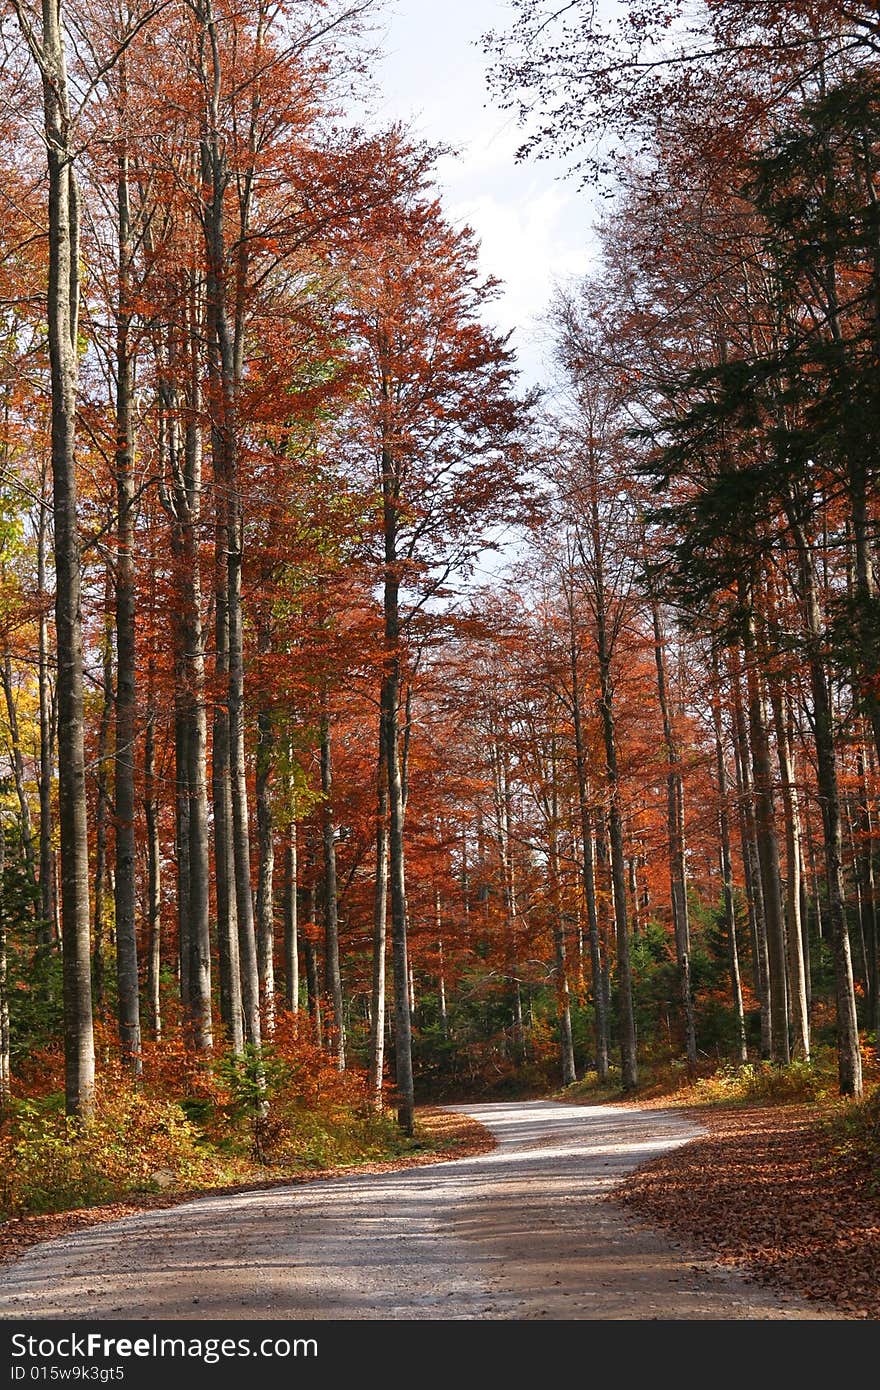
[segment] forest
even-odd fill
[[[0,1154],[0,1215],[59,1210],[157,1187],[210,1187],[260,1168],[286,1171],[408,1151],[419,1141],[417,1102],[561,1092],[635,1097],[660,1078],[684,1086],[712,1076],[830,1089],[871,1106],[880,1036],[880,623],[877,468],[880,457],[880,15],[869,0],[630,0],[612,7],[510,0],[507,26],[484,36],[490,98],[520,121],[524,162],[562,153],[574,180],[601,197],[600,252],[587,278],[560,280],[546,311],[547,380],[526,386],[510,339],[491,325],[499,284],[481,264],[477,235],[445,212],[434,149],[405,125],[372,122],[368,95],[383,5],[360,0],[8,0],[0,27]]]

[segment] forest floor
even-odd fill
[[[807,1104],[679,1107],[683,1113],[710,1133],[661,1156],[631,1174],[613,1194],[613,1200],[670,1231],[723,1264],[746,1269],[761,1283],[832,1304],[851,1317],[880,1319],[880,1176],[859,1149],[849,1150],[841,1139],[840,1104],[814,1102]],[[642,1102],[644,1108],[670,1108],[670,1099]]]
[[[23,1216],[0,1222],[0,1266],[11,1264],[31,1247],[86,1228],[144,1212],[172,1208],[200,1196],[221,1195],[267,1190],[313,1181],[317,1178],[335,1178],[357,1173],[378,1174],[481,1154],[495,1148],[495,1140],[483,1126],[464,1114],[432,1106],[418,1108],[417,1134],[413,1152],[384,1161],[305,1170],[299,1174],[287,1172],[281,1178],[260,1171],[252,1181],[181,1192],[147,1193],[116,1202],[59,1212]]]
[[[661,1152],[615,1182],[604,1199],[660,1232],[665,1231],[693,1253],[771,1290],[820,1303],[847,1318],[880,1319],[880,1172],[870,1145],[880,1139],[880,1090],[868,1106],[854,1107],[823,1097],[805,1102],[751,1103],[720,1101],[701,1085],[648,1086],[639,1100],[616,1101],[604,1094],[601,1110],[676,1112],[690,1128],[689,1141]],[[0,1224],[0,1265],[16,1262],[30,1247],[121,1218],[177,1206],[197,1196],[259,1192],[327,1178],[344,1179],[356,1174],[392,1175],[400,1170],[488,1153],[497,1143],[483,1125],[463,1111],[426,1107],[419,1110],[417,1143],[411,1153],[383,1161],[276,1175],[256,1172],[253,1181],[196,1192],[149,1194],[114,1203],[55,1214],[22,1217]],[[562,1096],[592,1106],[594,1097],[588,1089],[581,1097]]]
[[[738,1269],[698,1255],[692,1245],[614,1200],[606,1200],[637,1167],[706,1133],[680,1110],[513,1100],[454,1107],[485,1126],[498,1140],[493,1150],[451,1162],[372,1173],[362,1168],[327,1181],[319,1176],[302,1185],[202,1198],[168,1210],[144,1212],[38,1245],[0,1273],[0,1318],[236,1319],[723,1320],[837,1319],[855,1316],[833,1306],[761,1285]]]

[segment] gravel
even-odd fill
[[[842,1316],[831,1308],[753,1284],[743,1274],[700,1257],[604,1197],[633,1168],[703,1133],[697,1125],[676,1112],[580,1106],[534,1101],[455,1106],[484,1124],[499,1141],[490,1153],[429,1167],[314,1181],[306,1185],[207,1198],[89,1228],[36,1247],[0,1274],[0,1315],[7,1318],[146,1319],[826,1319]]]

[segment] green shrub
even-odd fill
[[[0,1209],[5,1217],[26,1212],[52,1212],[118,1200],[132,1194],[187,1189],[217,1178],[218,1168],[199,1146],[199,1136],[178,1105],[143,1094],[133,1083],[117,1078],[113,1086],[98,1094],[94,1119],[86,1126],[61,1112],[59,1097],[17,1103],[0,1147]]]
[[[719,1068],[712,1077],[702,1078],[695,1083],[696,1100],[780,1103],[816,1101],[827,1092],[828,1078],[816,1063],[800,1059],[783,1066],[768,1062],[757,1062]]]

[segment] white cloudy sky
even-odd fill
[[[493,307],[493,317],[503,330],[513,328],[520,366],[530,384],[543,377],[539,319],[549,302],[554,282],[583,274],[590,266],[594,207],[573,179],[561,179],[562,168],[546,162],[517,164],[514,153],[521,139],[513,116],[492,104],[485,82],[486,59],[477,41],[486,30],[507,28],[511,14],[505,0],[389,0],[384,26],[384,56],[376,76],[380,91],[376,112],[381,121],[406,120],[426,139],[451,145],[459,150],[458,158],[442,160],[437,169],[445,206],[453,222],[469,222],[481,239],[483,270],[505,281],[503,298]]]

